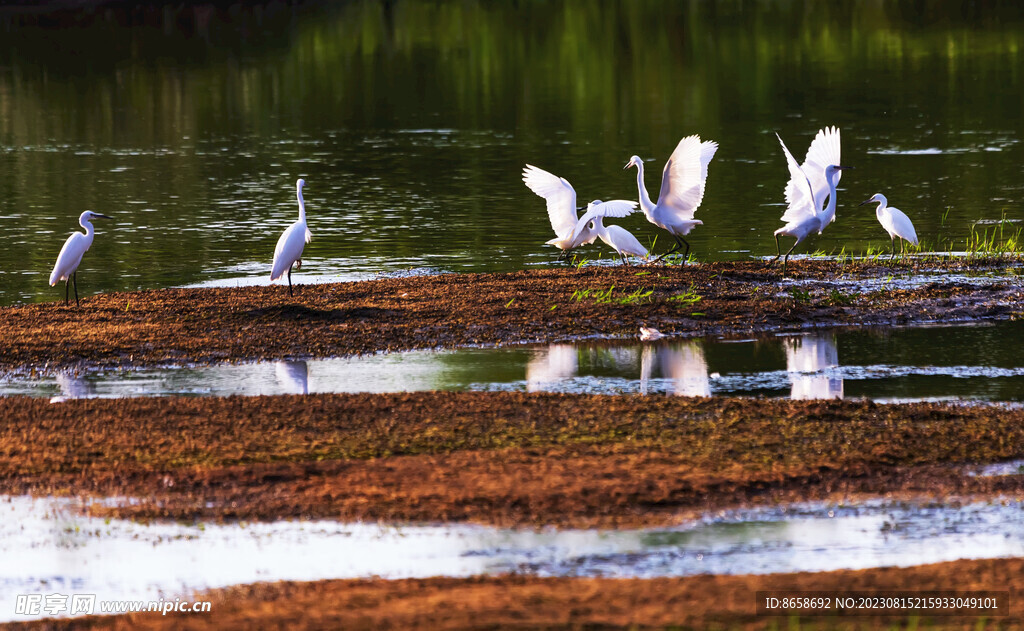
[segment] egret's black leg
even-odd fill
[[[77,292],[77,271],[72,274],[72,275],[74,286],[74,290],[76,298],[76,307],[80,306],[78,293]]]
[[[783,276],[785,276],[787,272],[788,257],[797,246],[800,240],[797,240],[791,248],[787,252],[784,257],[783,270]]]
[[[777,256],[767,263],[765,267],[769,267],[772,265],[782,256],[780,243],[779,240],[779,235],[775,235],[775,238],[777,246]]]
[[[629,263],[627,258],[624,253],[620,252],[619,253],[623,263],[625,266],[629,266]]]
[[[289,267],[287,274],[289,289],[289,296],[293,296],[292,286],[291,281],[291,273],[292,269],[293,268]]]
[[[675,253],[682,247],[684,243],[686,244],[686,249],[687,255],[689,250],[689,244],[684,241],[682,241],[678,235],[672,235],[676,240],[676,245],[668,251],[656,259],[655,258],[655,262],[659,261],[663,259],[669,255]],[[685,263],[685,255],[684,257],[684,265]]]
[[[891,238],[891,248],[890,265],[892,264],[895,254],[895,242],[894,238]]]
[[[66,280],[65,285],[66,289],[65,298],[65,306],[69,306],[69,294],[71,279],[70,275]]]

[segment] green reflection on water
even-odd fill
[[[720,143],[692,244],[698,257],[709,260],[772,254],[787,173],[773,132],[778,131],[800,157],[819,126],[837,123],[844,131],[844,161],[858,168],[843,178],[837,223],[801,251],[888,246],[871,208],[854,205],[879,191],[913,218],[923,240],[962,239],[977,219],[1021,219],[1021,113],[1022,9],[1012,4],[962,7],[888,2],[523,2],[519,3],[397,2],[312,3],[293,9],[271,3],[233,12],[191,7],[100,11],[74,16],[74,26],[11,13],[0,14],[0,225],[7,242],[0,255],[0,303],[54,299],[61,293],[44,282],[61,244],[85,208],[112,214],[80,268],[81,293],[266,277],[279,231],[295,218],[294,179],[305,176],[313,240],[296,281],[358,278],[412,267],[458,271],[512,269],[553,262],[543,204],[519,182],[522,163],[535,163],[572,181],[580,200],[636,197],[634,175],[620,168],[633,153],[652,159],[647,185],[656,191],[655,174],[680,137],[695,132]],[[620,222],[647,244],[659,233],[636,215]]]

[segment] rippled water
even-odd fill
[[[773,335],[746,339],[716,338],[653,342],[611,341],[397,353],[319,360],[287,360],[259,363],[47,374],[14,374],[0,380],[0,395],[28,394],[58,401],[69,398],[186,395],[260,395],[335,392],[386,392],[439,390],[494,390],[701,396],[726,395],[763,395],[801,399],[866,397],[883,402],[931,400],[1024,401],[1024,360],[1006,340],[1024,334],[1024,322],[1008,321],[988,324],[858,329],[829,329],[800,334]]]
[[[0,601],[0,622],[25,618],[14,614],[15,594],[94,593],[98,600],[129,599],[147,600],[187,595],[193,590],[261,581],[370,577],[390,578],[487,575],[510,572],[549,576],[649,577],[811,571],[913,565],[960,559],[1024,555],[1024,506],[1017,502],[966,505],[958,507],[873,503],[857,506],[806,504],[776,508],[723,512],[677,528],[625,531],[568,530],[560,531],[510,530],[468,525],[427,525],[387,526],[319,521],[295,521],[241,524],[150,524],[77,516],[73,500],[0,497]]]
[[[81,293],[194,284],[267,282],[275,239],[296,214],[293,183],[304,176],[312,234],[299,282],[358,279],[406,269],[464,271],[517,269],[554,262],[543,202],[521,185],[520,170],[527,161],[564,176],[577,188],[580,204],[595,198],[636,198],[634,174],[620,168],[633,153],[650,160],[647,186],[657,192],[656,174],[679,138],[693,132],[720,141],[700,216],[705,223],[690,235],[697,256],[708,260],[773,254],[787,173],[774,131],[801,157],[817,129],[829,123],[843,127],[843,161],[858,168],[843,177],[837,222],[800,251],[888,246],[871,208],[854,205],[879,191],[910,215],[928,246],[961,248],[973,222],[1024,219],[1020,104],[1023,43],[1021,6],[855,2],[567,2],[525,4],[401,1],[382,3],[251,4],[231,13],[211,6],[121,9],[77,15],[73,27],[6,10],[0,17],[0,165],[0,304],[57,299],[45,282],[61,244],[85,208],[112,215],[81,265]],[[648,244],[659,232],[636,215],[621,222]],[[603,253],[599,244],[582,253],[592,259]]]

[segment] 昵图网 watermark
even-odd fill
[[[16,595],[14,615],[35,616],[45,615],[52,617],[67,615],[117,614],[137,612],[159,612],[163,615],[173,612],[184,613],[203,613],[211,611],[211,602],[184,600],[180,598],[151,600],[98,600],[95,594],[28,593]]]

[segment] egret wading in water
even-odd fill
[[[895,237],[901,237],[901,256],[904,250],[907,241],[917,247],[918,239],[913,225],[909,217],[899,209],[887,206],[887,198],[879,193],[861,203],[860,206],[873,202],[880,204],[876,210],[876,216],[879,222],[889,235],[891,240],[892,250],[890,261],[895,257]]]
[[[696,225],[702,225],[702,221],[693,218],[703,198],[708,167],[718,147],[715,141],[707,141],[702,143],[698,134],[681,139],[664,167],[659,197],[656,204],[652,201],[644,185],[644,163],[639,156],[632,156],[623,169],[637,167],[637,183],[640,206],[649,222],[668,231],[676,240],[675,246],[656,260],[660,260],[685,246],[684,263],[688,256],[690,245],[684,238]]]
[[[312,235],[307,226],[305,208],[302,190],[305,185],[304,179],[299,178],[296,184],[299,213],[299,219],[286,229],[278,240],[275,250],[272,267],[271,278],[272,282],[278,279],[287,272],[289,295],[293,295],[291,279],[291,273],[293,265],[297,269],[301,269],[301,258],[305,244],[311,241]]]
[[[84,254],[93,243],[95,231],[91,221],[98,218],[111,219],[108,216],[90,211],[85,211],[80,215],[79,224],[85,229],[85,233],[73,232],[65,242],[58,256],[49,280],[50,286],[54,286],[61,280],[65,280],[65,305],[69,305],[68,285],[73,282],[77,307],[80,303],[77,291],[77,270]]]
[[[618,225],[605,226],[602,221],[606,217],[624,217],[634,212],[636,207],[636,203],[619,200],[607,202],[596,200],[588,204],[587,211],[578,221],[570,239],[571,242],[587,231],[596,236],[616,251],[625,265],[629,266],[628,255],[647,258],[648,252],[636,238],[630,232]]]
[[[598,236],[591,225],[591,221],[584,222],[577,216],[576,205],[576,192],[567,180],[537,167],[527,164],[523,171],[523,180],[527,187],[546,201],[548,217],[556,238],[546,241],[545,245],[554,245],[562,250],[558,260],[565,258],[572,249],[593,242]],[[606,214],[601,216],[613,217],[624,216],[636,208],[636,203],[625,200],[616,200],[602,205],[614,204],[605,211],[621,212],[623,204],[630,209],[624,214]]]
[[[783,274],[785,275],[789,256],[800,242],[813,233],[821,234],[825,227],[835,219],[836,207],[836,189],[842,170],[853,167],[840,166],[840,133],[836,127],[821,129],[809,148],[803,165],[799,165],[780,137],[776,134],[784,152],[790,174],[785,193],[788,206],[781,220],[788,223],[774,232],[777,248],[777,256],[766,265],[771,266],[782,256],[779,237],[783,235],[794,237],[796,241],[783,258]]]

